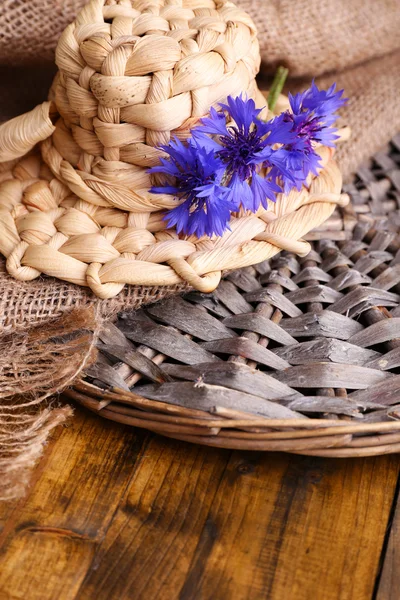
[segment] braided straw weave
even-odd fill
[[[0,192],[0,252],[7,257],[7,270],[16,279],[31,280],[43,274],[90,287],[99,298],[110,298],[118,294],[126,284],[160,286],[170,286],[185,282],[199,291],[210,292],[218,285],[223,271],[244,267],[264,261],[283,249],[305,256],[310,247],[301,237],[329,217],[337,204],[347,204],[348,197],[341,194],[341,173],[332,158],[332,150],[320,147],[323,170],[299,191],[278,197],[276,204],[253,215],[239,213],[233,216],[230,230],[221,238],[179,237],[163,220],[164,211],[177,205],[177,199],[169,195],[154,195],[148,191],[154,181],[147,172],[163,156],[159,146],[168,143],[172,135],[184,140],[194,125],[220,102],[244,92],[261,107],[267,103],[254,81],[260,65],[259,48],[254,24],[247,14],[227,0],[92,0],[61,35],[56,52],[56,61],[59,69],[50,94],[50,100],[27,114],[10,121],[0,128],[0,161],[12,161],[30,151],[39,140],[45,165],[40,166],[30,157],[16,167],[10,162],[3,171]],[[282,97],[276,106],[287,109],[287,102]]]

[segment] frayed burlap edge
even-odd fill
[[[70,385],[75,378],[96,359],[96,342],[104,320],[112,318],[123,308],[137,309],[142,305],[187,290],[188,286],[184,285],[165,288],[129,286],[116,299],[101,301],[83,288],[44,277],[29,283],[17,282],[10,278],[5,270],[4,261],[0,261],[0,501],[17,499],[25,494],[34,465],[41,456],[52,430],[72,415],[72,407],[61,405],[59,400],[54,400],[54,394],[59,393]]]
[[[4,432],[4,424],[6,432],[1,434],[2,439],[1,443],[4,448],[0,455],[0,501],[8,501],[17,499],[25,495],[32,474],[32,470],[38,460],[42,455],[49,435],[54,428],[62,423],[74,413],[71,407],[66,407],[53,408],[49,407],[44,409],[39,413],[28,415],[24,414],[19,421],[20,431],[10,430],[9,425],[9,420],[3,407],[0,413],[0,421]]]
[[[0,500],[9,500],[18,498],[24,495],[34,465],[41,456],[49,435],[52,430],[67,419],[73,412],[70,406],[57,406],[57,401],[45,402],[54,392],[66,388],[96,357],[95,345],[101,324],[97,310],[94,306],[79,310],[74,310],[51,324],[11,335],[3,335],[0,339]]]

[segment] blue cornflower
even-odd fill
[[[313,80],[311,87],[305,92],[302,103],[304,109],[313,111],[315,115],[319,116],[323,122],[325,126],[330,126],[336,121],[337,117],[336,112],[347,102],[347,98],[343,98],[344,90],[336,91],[336,86],[335,82],[328,90],[319,90],[314,81]]]
[[[228,97],[227,104],[220,104],[221,108],[228,113],[233,124],[227,125],[224,113],[218,113],[213,107],[210,112],[210,117],[202,120],[202,125],[193,130],[193,135],[198,142],[218,156],[225,165],[226,173],[225,178],[226,184],[229,189],[229,198],[238,208],[242,206],[249,211],[256,212],[260,205],[267,209],[268,200],[276,201],[276,194],[283,190],[271,176],[260,176],[260,166],[282,168],[289,179],[290,175],[285,166],[284,158],[273,146],[277,144],[287,144],[294,141],[294,135],[290,133],[292,128],[291,123],[281,123],[278,129],[272,122],[264,122],[259,119],[260,109],[256,108],[254,100],[240,97]]]
[[[273,174],[279,178],[286,193],[293,187],[293,179],[297,188],[300,189],[310,173],[316,175],[321,167],[320,158],[315,149],[315,143],[333,147],[337,138],[337,130],[332,126],[337,118],[336,112],[347,100],[342,98],[343,90],[336,92],[335,84],[327,90],[319,90],[314,81],[311,87],[304,92],[293,95],[289,94],[289,99],[291,110],[283,113],[274,119],[275,126],[279,129],[284,124],[291,124],[291,132],[295,138],[288,144],[284,144],[281,150],[281,154],[291,175],[289,179],[284,172],[280,173],[273,168]]]
[[[150,173],[162,173],[166,175],[166,182],[152,188],[153,193],[173,194],[182,199],[182,203],[164,215],[169,227],[175,227],[178,233],[214,236],[221,236],[229,226],[230,216],[241,207],[255,213],[261,205],[267,209],[269,200],[275,201],[277,193],[288,192],[294,187],[301,188],[310,173],[317,175],[321,166],[320,158],[315,149],[317,143],[333,146],[337,137],[333,125],[336,118],[336,111],[346,100],[342,98],[343,91],[337,92],[334,85],[326,91],[319,90],[313,81],[311,88],[303,93],[289,96],[291,109],[268,122],[262,121],[259,117],[261,110],[257,109],[252,99],[228,97],[227,104],[221,104],[221,113],[211,108],[209,117],[202,119],[200,126],[193,129],[191,138],[185,144],[175,139],[167,146],[161,147],[169,157],[161,159],[160,165],[149,170]]]
[[[211,151],[205,148],[192,138],[185,145],[177,139],[172,140],[169,145],[161,147],[170,157],[161,159],[161,165],[149,169],[149,173],[164,173],[174,180],[152,188],[150,192],[172,194],[184,199],[180,205],[166,213],[165,217],[169,227],[176,227],[177,232],[189,235],[195,234],[199,237],[204,235],[211,236],[215,234],[221,236],[228,227],[231,213],[235,209],[228,197],[228,188],[221,186],[225,171],[222,161]]]

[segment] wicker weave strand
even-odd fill
[[[193,293],[143,308],[138,312],[123,311],[116,322],[105,323],[99,336],[97,361],[68,393],[72,398],[105,418],[187,441],[235,449],[281,451],[331,457],[366,456],[400,452],[399,374],[400,358],[400,210],[400,139],[397,135],[389,150],[377,154],[373,162],[359,169],[357,179],[345,188],[351,196],[354,206],[338,210],[321,228],[306,236],[312,241],[312,251],[307,257],[298,259],[290,251],[259,265],[228,274],[212,295]]]

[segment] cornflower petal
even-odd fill
[[[251,186],[252,194],[254,201],[253,208],[253,212],[257,211],[260,205],[261,204],[266,210],[268,207],[268,199],[274,202],[276,201],[276,194],[282,191],[281,187],[279,186],[273,181],[265,177],[261,177],[259,174],[255,173],[252,177]]]

